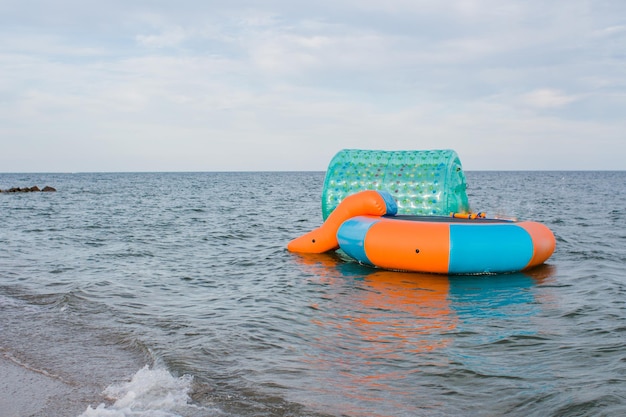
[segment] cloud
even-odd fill
[[[31,147],[47,148],[50,159],[0,157],[2,170],[72,170],[71,165],[101,170],[325,169],[328,159],[341,147],[405,149],[454,148],[468,157],[466,165],[473,169],[496,167],[522,168],[539,160],[532,156],[538,147],[554,161],[542,160],[546,167],[576,167],[574,157],[560,158],[566,143],[569,152],[590,155],[584,142],[600,133],[611,153],[578,160],[582,166],[623,167],[626,96],[624,73],[626,31],[619,18],[626,10],[618,0],[598,4],[579,1],[504,3],[494,0],[435,2],[423,0],[346,0],[296,4],[282,0],[217,2],[109,2],[90,7],[65,0],[52,5],[35,0],[10,4],[0,16],[0,141],[23,155]],[[55,157],[55,150],[70,149],[98,149],[88,162],[77,152]]]
[[[172,27],[160,32],[160,33],[148,35],[136,35],[135,39],[140,45],[148,47],[157,48],[170,47],[178,45],[185,40],[187,36],[184,30],[179,27]]]
[[[560,91],[555,89],[543,88],[545,89],[538,89],[527,93],[522,96],[522,101],[528,105],[539,108],[558,108],[572,103],[578,99],[577,96],[567,95]]]

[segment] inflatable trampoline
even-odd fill
[[[452,150],[424,151],[381,151],[343,150],[333,158],[327,171],[322,194],[322,214],[324,221],[320,227],[290,242],[287,247],[290,252],[319,253],[340,249],[360,263],[391,270],[454,274],[475,274],[517,272],[542,264],[552,255],[556,243],[553,233],[545,225],[535,222],[484,218],[483,214],[469,212],[465,178],[458,156]]]

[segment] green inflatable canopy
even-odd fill
[[[397,202],[398,214],[417,215],[448,215],[453,212],[469,212],[469,205],[466,193],[466,180],[459,157],[454,150],[436,150],[390,151],[345,149],[337,153],[330,162],[326,173],[322,195],[322,213],[324,221],[345,197],[364,190],[387,190]]]

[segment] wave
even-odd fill
[[[111,385],[104,390],[105,397],[111,400],[110,404],[102,403],[95,408],[89,407],[78,417],[172,417],[196,415],[200,413],[206,414],[209,409],[191,403],[190,393],[194,378],[188,374],[176,378],[165,369],[151,369],[146,365],[136,373],[129,382]]]

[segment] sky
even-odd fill
[[[626,1],[622,0],[318,0],[310,3],[297,0],[137,0],[0,0],[0,172],[276,171],[325,171],[334,154],[343,149],[407,150],[454,149],[466,170],[626,170]]]

